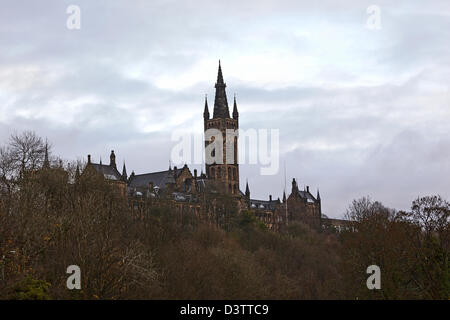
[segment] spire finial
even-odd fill
[[[217,84],[224,85],[223,75],[222,72],[220,58],[219,60],[218,74],[217,79]]]
[[[122,176],[125,181],[127,178],[127,174],[125,161],[124,159],[123,165]]]
[[[233,119],[238,120],[239,114],[237,109],[236,94],[235,92],[234,96],[234,100],[233,113]]]
[[[205,104],[204,111],[203,116],[204,114],[204,119],[209,119],[210,116],[209,111],[207,99],[207,94],[205,94]]]
[[[248,198],[250,198],[250,192],[248,184],[248,179],[246,179],[246,185],[245,196]]]

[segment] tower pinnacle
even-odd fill
[[[219,65],[218,70],[217,81],[215,85],[216,90],[215,97],[214,107],[213,118],[230,118],[228,105],[226,93],[226,85],[223,79],[223,76],[220,61],[219,59]]]
[[[205,99],[204,114],[203,112],[204,119],[209,119],[210,116],[209,111],[207,99],[207,95],[205,93]]]
[[[239,114],[237,109],[236,96],[237,95],[234,95],[234,99],[233,114],[233,119],[238,120]]]
[[[123,165],[122,174],[122,178],[125,182],[126,181],[128,177],[127,174],[125,162],[124,160]]]
[[[246,186],[245,195],[249,200],[250,196],[250,192],[248,184],[248,180],[247,179]]]

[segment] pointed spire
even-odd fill
[[[236,93],[234,96],[233,116],[233,119],[238,120],[239,114],[237,108],[236,97]]]
[[[125,162],[124,160],[122,174],[122,178],[125,182],[127,179],[127,175]]]
[[[77,163],[75,175],[75,182],[79,182],[80,174],[79,166],[78,163]]]
[[[48,144],[46,140],[45,147],[45,154],[44,159],[43,168],[49,168],[50,166],[49,161],[48,148]]]
[[[226,93],[226,85],[223,79],[223,76],[220,61],[219,59],[219,66],[218,70],[217,81],[215,85],[216,90],[215,97],[214,107],[213,118],[230,118],[228,105]]]
[[[318,200],[322,199],[320,197],[319,189],[317,189],[317,195],[316,199]]]
[[[205,104],[204,111],[203,115],[205,120],[208,120],[210,116],[209,111],[207,99],[207,94],[205,94]]]
[[[283,193],[283,203],[286,203],[286,194],[284,190]]]
[[[99,164],[102,165],[102,160],[100,155],[100,160]]]
[[[222,72],[220,58],[219,61],[218,73],[217,80],[217,84],[225,85],[223,78],[223,76]]]
[[[250,192],[248,184],[248,179],[246,182],[246,186],[245,195],[247,198],[250,198]]]

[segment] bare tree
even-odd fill
[[[0,147],[0,184],[4,186],[6,184],[12,179],[14,172],[14,161],[13,161],[10,149],[6,147]]]
[[[49,152],[48,148],[48,144],[45,143],[42,138],[38,137],[33,131],[26,131],[21,134],[16,134],[11,135],[9,145],[9,151],[12,162],[20,177],[25,171],[35,170],[41,167],[44,163],[46,155],[46,151]]]
[[[440,232],[448,228],[450,215],[450,203],[443,199],[439,196],[428,196],[419,198],[412,202],[412,210],[409,216],[412,221],[420,225],[426,234],[430,234],[433,232]]]
[[[381,203],[377,201],[373,201],[368,197],[363,197],[357,200],[354,200],[347,210],[345,215],[346,219],[351,221],[358,222],[363,222],[367,220],[373,220],[375,216],[379,219],[388,221],[393,219],[397,216],[395,211],[386,207]]]

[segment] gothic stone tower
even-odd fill
[[[226,93],[226,84],[224,83],[220,61],[219,62],[217,81],[215,85],[216,91],[214,105],[213,116],[210,120],[210,117],[207,100],[205,97],[204,122],[204,128],[205,134],[208,129],[216,129],[222,131],[223,141],[223,159],[222,163],[218,163],[206,164],[206,173],[209,178],[223,183],[226,190],[230,193],[235,194],[239,194],[239,169],[237,152],[238,150],[238,135],[231,136],[226,134],[226,129],[238,130],[239,126],[238,121],[238,115],[236,99],[234,96],[234,104],[232,118],[230,116]],[[233,148],[234,152],[234,156],[227,156],[227,142],[228,144],[228,149]],[[207,153],[206,147],[213,141],[205,141],[205,152]],[[215,149],[211,154],[215,157]],[[209,156],[206,153],[206,158]],[[232,158],[227,160],[227,158]]]

